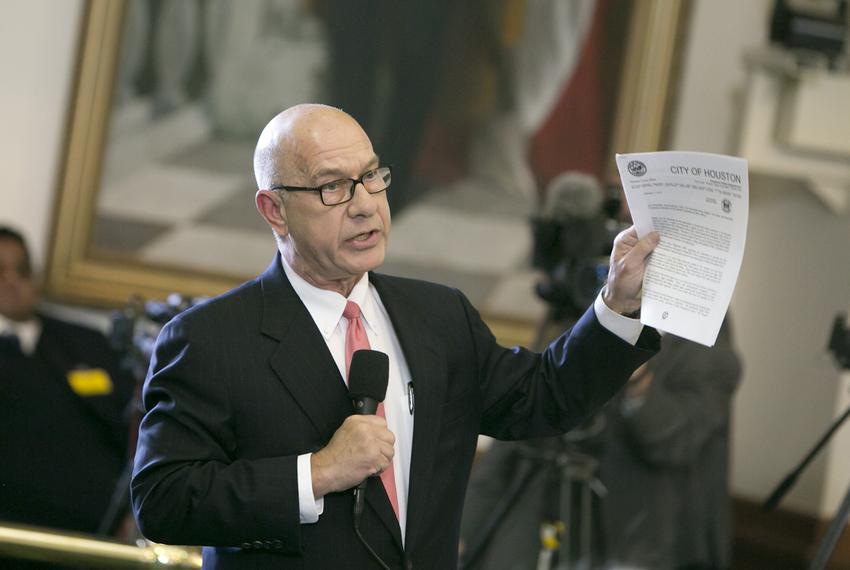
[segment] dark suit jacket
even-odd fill
[[[352,493],[348,491],[325,495],[324,512],[316,524],[299,524],[296,455],[321,449],[352,410],[347,391],[322,336],[289,283],[277,257],[263,275],[225,295],[177,316],[160,334],[144,392],[146,412],[141,427],[131,492],[138,523],[146,536],[160,542],[206,545],[203,556],[209,568],[377,568],[352,529]],[[370,479],[361,529],[366,539],[391,568],[453,568],[464,494],[479,431],[507,440],[566,431],[613,395],[636,367],[657,350],[657,336],[652,330],[641,347],[632,347],[600,326],[590,309],[569,334],[557,339],[542,356],[525,350],[501,348],[473,308],[459,291],[424,282],[373,274],[369,276],[390,316],[417,388],[405,549],[389,502],[377,479]]]
[[[46,317],[41,317],[42,332],[34,355],[0,353],[0,520],[95,533],[107,508],[118,478],[127,464],[127,407],[135,386],[132,378],[121,369],[118,355],[110,349],[105,338],[99,332]],[[67,373],[78,368],[101,368],[109,372],[113,389],[106,394],[77,394],[69,385]]]

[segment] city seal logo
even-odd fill
[[[721,203],[721,205],[723,212],[727,214],[731,212],[731,200],[727,199],[723,199]]]
[[[646,174],[647,170],[646,165],[642,162],[637,160],[633,160],[628,163],[627,168],[628,172],[633,176],[640,177]]]

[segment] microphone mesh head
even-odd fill
[[[349,371],[348,385],[351,399],[369,398],[379,402],[384,400],[388,383],[388,356],[380,351],[368,350],[359,350],[353,353]]]
[[[579,218],[591,218],[597,215],[600,211],[603,199],[603,194],[600,183],[594,176],[575,171],[568,171],[560,174],[549,183],[543,208],[543,215],[548,218],[558,220],[564,219],[568,217]]]

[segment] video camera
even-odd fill
[[[205,300],[203,297],[187,297],[177,293],[171,293],[165,301],[155,300],[144,301],[140,296],[132,296],[123,308],[112,312],[109,339],[111,347],[125,355],[124,365],[139,378],[143,378],[146,373],[156,339],[162,326],[181,312]]]
[[[536,293],[551,306],[551,320],[559,321],[568,318],[577,318],[591,304],[606,280],[608,271],[608,260],[614,238],[625,226],[616,220],[620,202],[617,188],[612,188],[605,194],[595,176],[570,171],[557,176],[548,186],[545,200],[539,214],[532,218],[533,249],[532,264],[546,273],[545,278],[536,284]]]

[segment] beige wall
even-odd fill
[[[763,500],[778,482],[805,454],[829,424],[846,390],[825,348],[834,313],[850,306],[850,220],[832,213],[800,183],[751,174],[751,197],[747,247],[731,309],[739,346],[744,356],[745,374],[734,409],[732,487],[737,494],[756,500]],[[673,138],[673,148],[734,154],[740,119],[737,103],[747,82],[742,57],[745,50],[764,44],[772,1],[700,0],[694,7]],[[782,505],[807,512],[831,513],[850,482],[846,457],[850,457],[850,436],[843,433],[808,470]]]
[[[850,254],[847,219],[833,215],[799,185],[758,177],[753,180],[748,246],[733,306],[739,344],[744,354],[746,370],[734,415],[733,486],[736,492],[755,499],[762,499],[783,474],[796,463],[833,417],[839,396],[846,391],[824,349],[832,314],[850,306]],[[0,144],[3,167],[0,171],[0,221],[24,228],[31,242],[36,263],[42,267],[47,252],[51,215],[79,28],[81,0],[6,0],[0,4],[0,16],[7,24],[0,38],[0,69],[4,75],[0,101],[3,117]],[[734,152],[735,124],[734,90],[744,87],[743,49],[763,43],[770,1],[701,0],[695,4],[672,145],[680,149]],[[827,466],[823,459],[805,475],[786,504],[807,512],[829,511],[842,496],[850,475],[845,458],[850,456],[850,436],[844,435],[830,450],[836,461]]]
[[[0,4],[0,18],[4,23],[0,41],[0,69],[3,75],[0,93],[0,108],[2,115],[0,134],[0,156],[2,160],[0,171],[0,223],[9,223],[26,231],[37,267],[43,266],[47,252],[54,193],[60,164],[67,102],[69,97],[82,12],[82,0],[6,0]]]

